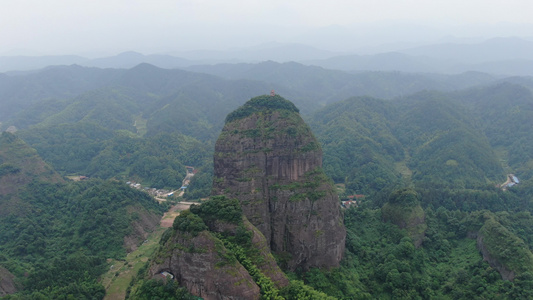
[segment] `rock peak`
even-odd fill
[[[226,123],[231,122],[235,120],[244,118],[258,112],[265,112],[279,110],[284,110],[298,113],[299,109],[291,102],[278,95],[274,94],[275,95],[264,95],[252,98],[243,105],[231,113],[226,117]]]
[[[213,194],[222,194],[239,200],[245,216],[263,233],[273,252],[287,258],[285,267],[291,270],[299,268],[306,269],[313,267],[337,267],[343,255],[346,231],[343,224],[339,200],[332,183],[322,170],[322,151],[320,145],[309,128],[302,119],[293,103],[278,95],[264,95],[252,99],[227,116],[225,125],[215,147]]]

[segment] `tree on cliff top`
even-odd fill
[[[269,110],[286,110],[295,112],[299,114],[299,109],[291,102],[278,95],[270,96],[272,95],[264,95],[253,98],[237,109],[229,114],[226,118],[226,123],[231,122],[235,120],[244,118],[253,114],[260,111]]]
[[[415,206],[420,204],[418,197],[419,199],[419,197],[417,193],[414,189],[409,188],[405,188],[396,191],[391,194],[389,198],[388,202],[392,204],[396,204],[410,207]]]

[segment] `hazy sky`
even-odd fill
[[[533,26],[514,25],[522,23],[532,23],[533,0],[315,0],[149,0],[0,0],[0,55],[24,53],[45,54],[107,54],[130,50],[150,53],[199,49],[222,49],[251,46],[270,41],[287,42],[306,42],[313,41],[315,33],[322,33],[322,37],[336,36],[342,40],[342,35],[350,32],[357,36],[370,35],[375,29],[380,30],[382,39],[376,42],[387,42],[387,36],[401,36],[400,31],[421,30],[422,35],[450,34],[493,35],[520,35],[533,36],[533,32],[529,33]],[[404,28],[400,26],[386,27],[393,24],[412,24]],[[342,42],[334,45],[342,48]]]

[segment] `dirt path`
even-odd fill
[[[188,209],[193,204],[198,204],[193,202],[179,202],[170,208],[163,216],[160,221],[160,226],[153,232],[147,238],[136,250],[128,254],[125,260],[108,260],[110,270],[101,277],[101,282],[106,290],[106,295],[103,300],[125,300],[126,290],[132,279],[146,263],[151,255],[156,251],[159,246],[159,241],[164,231],[168,228],[172,227],[175,218],[179,215],[181,211]],[[194,175],[192,167],[187,167],[187,174],[183,182],[183,186],[188,186],[191,179]],[[160,203],[168,200],[164,198],[154,197]],[[177,190],[172,193],[179,192],[179,196],[183,195],[184,191],[182,188],[181,191]]]
[[[198,204],[193,202],[180,202],[169,209],[162,217],[160,223],[160,227],[149,235],[145,242],[134,251],[128,254],[124,261],[112,260],[108,261],[110,268],[108,272],[102,276],[101,281],[106,290],[106,295],[103,300],[125,300],[126,290],[133,277],[137,274],[138,270],[147,262],[149,257],[155,252],[158,247],[162,233],[168,228],[172,226],[174,219],[179,215],[180,211],[186,210],[193,204]]]
[[[189,208],[191,204],[195,204],[194,203],[188,202],[181,202],[171,207],[169,211],[164,214],[160,222],[160,226],[164,228],[168,228],[172,226],[174,219],[178,216],[179,216],[180,212]]]
[[[149,257],[155,252],[159,245],[160,238],[165,229],[163,228],[159,228],[148,236],[147,240],[134,251],[128,254],[124,261],[114,260],[109,260],[109,271],[101,277],[101,282],[106,290],[106,294],[103,300],[121,300],[125,299],[127,289],[132,279],[144,265],[148,260]]]

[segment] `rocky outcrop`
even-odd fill
[[[488,262],[490,266],[498,270],[503,280],[512,280],[517,276],[526,272],[533,272],[533,254],[525,242],[506,228],[498,221],[494,215],[486,213],[485,217],[485,221],[483,225],[480,229],[477,236],[477,246],[482,255],[484,260]]]
[[[273,287],[279,289],[290,284],[288,279],[278,266],[262,233],[249,222],[243,214],[240,204],[237,199],[230,199],[224,196],[216,196],[200,205],[192,205],[189,210],[183,211],[176,218],[171,229],[164,233],[161,242],[162,246],[152,261],[149,274],[151,278],[162,278],[161,274],[168,273],[192,294],[207,299],[256,299],[260,296],[258,284],[263,288],[263,292],[268,294],[269,289]]]
[[[425,215],[424,211],[420,205],[419,197],[415,190],[407,188],[405,189],[397,190],[390,195],[388,201],[382,206],[382,217],[385,222],[390,222],[398,226],[399,228],[407,230],[408,234],[416,248],[420,247],[423,241],[427,227],[425,220]]]
[[[282,257],[286,257],[286,267],[292,271],[298,268],[307,269],[313,267],[337,267],[343,255],[346,234],[342,219],[338,197],[332,184],[322,170],[322,152],[318,142],[300,116],[296,107],[290,102],[279,96],[260,96],[252,99],[228,116],[224,127],[215,147],[213,193],[239,199],[244,214],[248,219],[264,236],[271,249]]]
[[[289,281],[285,274],[281,270],[277,264],[271,252],[268,244],[264,235],[247,220],[244,220],[244,225],[246,229],[252,232],[252,247],[258,250],[261,260],[257,262],[257,266],[263,274],[271,279],[278,289],[279,288],[289,285]]]
[[[479,235],[476,240],[477,242],[477,247],[481,253],[483,257],[483,260],[488,262],[490,266],[498,271],[502,277],[503,280],[507,280],[512,281],[516,275],[514,271],[510,270],[494,257],[492,256],[487,248],[483,242],[483,236]]]
[[[0,297],[6,296],[7,294],[11,294],[17,292],[17,289],[14,281],[16,277],[12,274],[6,269],[2,267],[0,267]]]
[[[217,299],[260,299],[260,289],[246,270],[228,251],[220,240],[213,236],[209,231],[205,230],[194,236],[189,233],[177,230],[159,251],[149,270],[151,277],[156,277],[163,272],[167,272],[173,275],[176,280],[192,294],[206,300]]]
[[[288,285],[289,281],[287,277],[279,267],[271,252],[268,244],[264,235],[243,216],[243,226],[245,230],[251,233],[251,247],[258,251],[257,256],[260,259],[254,260],[254,262],[261,272],[272,280],[276,287],[280,288]],[[238,225],[217,220],[208,225],[210,231],[220,233],[224,233],[227,235],[235,236],[239,227]]]
[[[382,208],[382,214],[384,222],[390,222],[402,229],[406,229],[408,234],[416,248],[420,247],[425,236],[425,231],[427,230],[427,226],[425,222],[425,213],[420,205],[412,206],[404,206],[396,204],[386,203]]]
[[[131,225],[132,230],[130,234],[124,237],[124,247],[128,253],[136,250],[141,243],[148,237],[149,233],[153,232],[158,226],[161,219],[161,216],[142,207],[130,207],[127,209],[129,214],[134,216]]]

